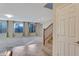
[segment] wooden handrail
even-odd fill
[[[50,27],[54,25],[52,24],[51,24],[46,28],[44,29],[46,30]]]

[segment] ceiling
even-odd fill
[[[35,20],[40,19],[41,20],[42,18],[42,21],[52,19],[52,10],[49,9],[44,7],[46,4],[47,3],[0,3],[0,19],[2,16],[3,18],[5,14],[9,14],[14,15],[14,18],[17,19],[26,19]]]

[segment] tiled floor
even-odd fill
[[[23,38],[12,38],[12,39],[0,40],[0,56],[4,56],[7,52],[6,50],[12,50],[13,51],[13,56],[49,56],[49,54],[45,52],[49,49],[44,48],[44,46],[42,46],[42,41],[44,41],[41,39],[41,37],[28,37],[26,38],[26,37],[23,37]],[[46,50],[46,51],[44,51],[44,49]],[[43,48],[44,48],[44,49]]]
[[[12,52],[14,53],[11,55],[16,56],[47,56],[49,55],[42,50],[42,46],[39,44],[28,44],[30,45],[20,46],[13,48]]]
[[[13,38],[9,39],[11,38],[7,39],[3,40],[5,39],[2,40],[1,38],[0,43],[0,53],[1,51],[0,55],[4,54],[1,52],[4,52],[7,48],[8,50],[13,48],[14,47],[27,45],[35,43],[38,44],[36,43],[42,44],[42,42],[41,37],[26,37],[28,38],[24,37],[22,38]]]

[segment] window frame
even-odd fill
[[[8,28],[8,24],[6,20],[0,20],[0,22],[4,22],[2,24],[1,23],[2,29],[1,28],[2,33],[1,31],[0,34],[3,33],[7,33]],[[3,25],[5,21],[6,24],[4,26],[5,26],[5,30],[3,32]]]
[[[30,33],[35,33],[36,31],[36,23],[30,22],[29,24],[28,22],[29,32]],[[32,25],[31,29],[32,27],[32,30],[30,30],[30,29],[30,25]]]
[[[14,21],[13,25],[14,31],[14,33],[20,33],[24,33],[24,23],[19,21]],[[20,24],[21,23],[23,25],[22,30],[21,32],[18,31],[18,32],[15,31],[15,27],[14,27],[16,23]]]

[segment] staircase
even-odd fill
[[[48,55],[52,55],[52,45],[53,37],[53,33],[52,28],[53,30],[53,24],[51,24],[45,29],[44,30],[44,34],[43,39],[44,37],[43,42],[43,49]]]

